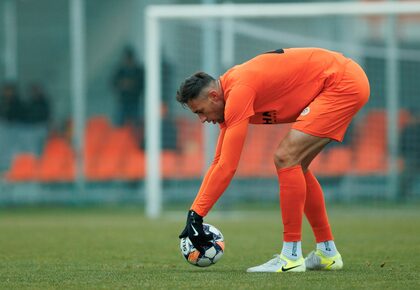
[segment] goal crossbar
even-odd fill
[[[352,2],[330,3],[298,3],[294,4],[290,3],[268,4],[221,4],[199,5],[158,5],[148,6],[146,10],[146,16],[154,18],[177,19],[218,18],[229,17],[236,18],[245,17],[249,18],[258,17],[306,17],[328,15],[334,16],[343,15],[375,15],[398,14],[415,14],[420,12],[420,0],[413,2],[386,2],[382,3],[374,2],[360,2],[356,3]]]

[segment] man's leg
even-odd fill
[[[324,146],[320,147],[318,151],[313,152],[313,154],[306,157],[302,162],[302,166],[304,173],[306,185],[306,197],[304,209],[304,212],[311,226],[315,236],[317,244],[324,241],[333,240],[333,238],[328,220],[328,218],[325,204],[323,192],[321,186],[316,178],[308,168],[312,161],[331,140],[329,140]]]
[[[314,153],[312,156],[308,156],[302,163],[307,189],[304,210],[306,216],[310,224],[315,236],[317,245],[316,247],[316,251],[312,252],[305,260],[307,269],[323,269],[334,270],[341,269],[343,265],[342,259],[336,248],[328,219],[323,192],[321,186],[316,178],[308,168],[309,165],[316,156],[323,148],[320,148],[319,152]]]
[[[304,161],[318,153],[330,140],[327,138],[322,138],[310,135],[294,129],[292,129],[289,133],[277,148],[275,156],[275,162],[277,169],[280,186],[280,203],[282,214],[284,229],[284,244],[283,251],[286,255],[289,247],[294,245],[289,242],[301,241],[301,229],[307,191],[307,185],[304,173],[306,165]]]
[[[284,229],[284,239],[283,248],[280,256],[263,265],[248,269],[249,272],[271,272],[298,271],[304,271],[305,267],[301,249],[301,236],[302,220],[304,212],[305,201],[307,188],[304,174],[302,168],[303,161],[310,156],[315,155],[330,141],[328,138],[322,138],[310,135],[294,129],[291,130],[282,141],[276,150],[274,159],[278,174],[280,186],[280,204]]]
[[[329,223],[322,189],[318,181],[309,169],[305,174],[306,186],[307,186],[305,206],[304,209],[305,214],[311,226],[315,236],[317,244],[329,240],[333,240],[333,235],[332,235]]]

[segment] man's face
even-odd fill
[[[218,93],[214,91],[210,91],[203,94],[194,99],[189,101],[187,105],[192,112],[198,115],[199,118],[202,123],[207,122],[215,124],[224,122],[224,102],[223,97],[218,94]]]

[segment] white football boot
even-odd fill
[[[326,256],[319,250],[315,250],[317,251],[312,251],[305,259],[305,264],[307,269],[310,270],[339,270],[343,268],[343,261],[341,256],[338,252],[335,256],[331,257]]]
[[[247,269],[247,272],[303,272],[306,270],[305,261],[302,256],[295,261],[287,258],[283,255],[275,254],[274,258],[263,264],[258,266],[252,267]]]

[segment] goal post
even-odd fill
[[[388,141],[389,166],[387,168],[389,196],[395,196],[397,188],[398,152],[398,131],[399,89],[398,61],[401,55],[398,46],[395,16],[404,15],[415,15],[420,18],[420,2],[356,2],[322,3],[280,4],[220,4],[198,5],[156,5],[148,6],[145,11],[145,53],[146,75],[145,135],[146,163],[145,196],[146,215],[152,219],[160,216],[162,209],[162,182],[161,153],[161,111],[162,53],[162,23],[166,21],[185,21],[222,20],[226,28],[223,32],[220,47],[227,50],[234,45],[225,42],[234,41],[229,38],[229,31],[239,31],[232,27],[232,21],[262,19],[298,19],[330,17],[337,17],[386,16],[387,20],[385,45],[384,49],[379,49],[384,55],[384,59],[386,72],[385,77],[386,86],[385,90],[386,108],[388,119],[386,128]],[[250,37],[264,37],[264,33],[258,32],[259,26],[255,25],[242,32]],[[226,64],[230,62],[229,51],[223,51],[222,61]],[[407,49],[407,54],[418,60],[419,54],[415,51]],[[263,28],[267,33],[276,36],[275,28]],[[368,47],[367,51],[375,54],[375,47]],[[295,36],[296,44],[300,36]],[[237,52],[244,47],[236,47]],[[250,36],[253,30],[255,36]],[[348,27],[350,34],[352,27]],[[196,45],[193,49],[200,49]],[[357,48],[357,44],[352,45]]]

